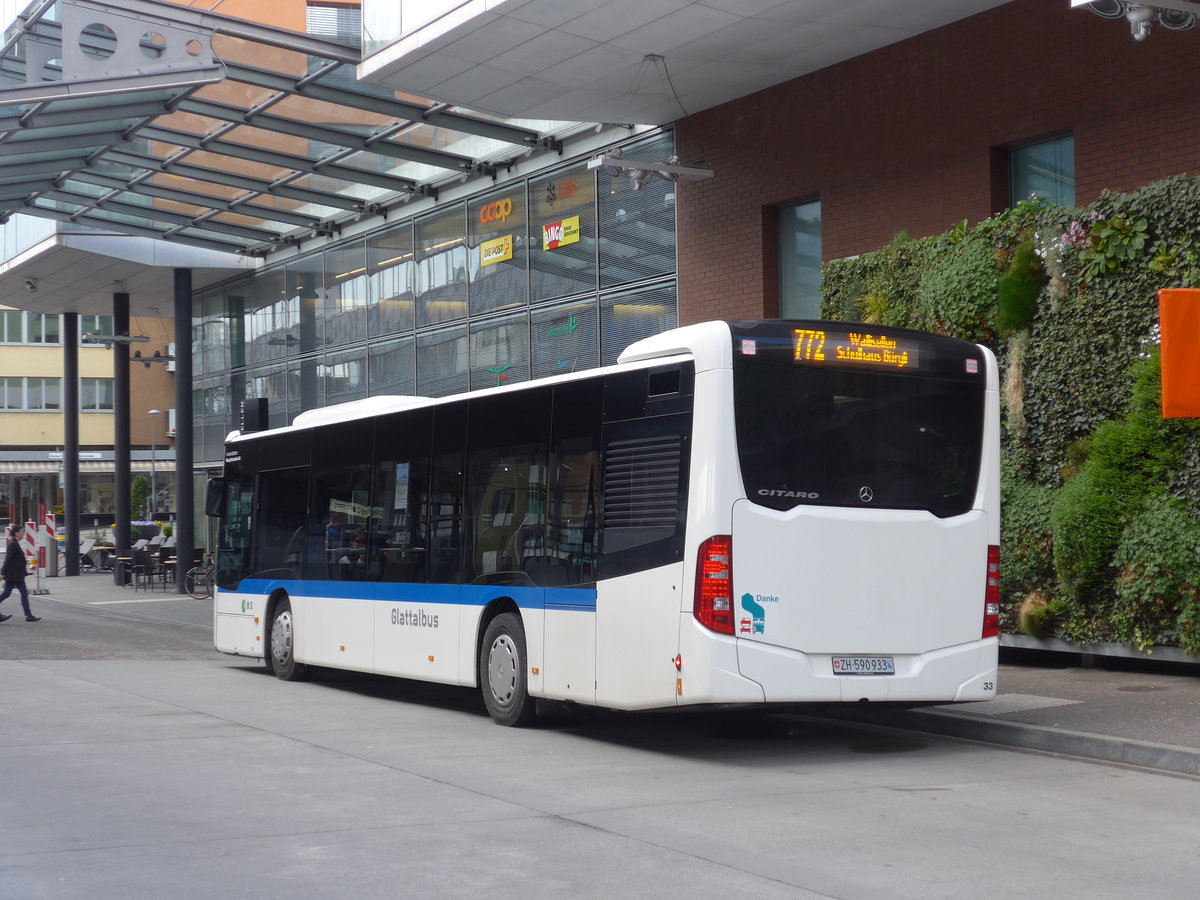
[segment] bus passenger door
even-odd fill
[[[521,568],[535,584],[545,588],[545,622],[540,687],[541,695],[592,705],[596,700],[596,570],[598,558],[598,522],[600,491],[600,443],[603,382],[598,378],[555,386],[553,424],[546,480],[546,529],[542,547],[525,549]]]
[[[676,670],[670,662],[678,651],[679,610],[682,604],[683,553],[692,421],[692,387],[695,377],[688,363],[607,376],[604,408],[602,482],[602,539],[596,609],[597,703],[623,709],[663,707],[676,703]]]

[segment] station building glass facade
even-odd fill
[[[630,176],[589,171],[583,158],[393,223],[375,231],[198,293],[193,304],[195,461],[199,467],[219,466],[225,435],[238,425],[244,399],[267,398],[270,427],[284,426],[305,410],[376,395],[440,396],[609,364],[629,343],[677,325],[675,185],[651,176],[636,189]],[[623,146],[625,160],[663,161],[674,153],[674,133],[665,131]]]

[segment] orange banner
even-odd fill
[[[1162,408],[1164,418],[1200,418],[1200,289],[1164,289],[1159,291],[1162,371]]]

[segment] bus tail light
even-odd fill
[[[982,637],[986,638],[998,636],[1000,631],[1000,550],[999,546],[992,545],[988,546],[985,595],[985,613],[983,623]]]
[[[732,540],[730,535],[717,535],[703,542],[699,549],[693,609],[694,615],[701,625],[715,632],[734,635],[732,592]]]

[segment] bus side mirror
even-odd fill
[[[205,510],[206,515],[210,517],[222,517],[225,512],[226,481],[222,478],[213,478],[208,481],[206,487]]]

